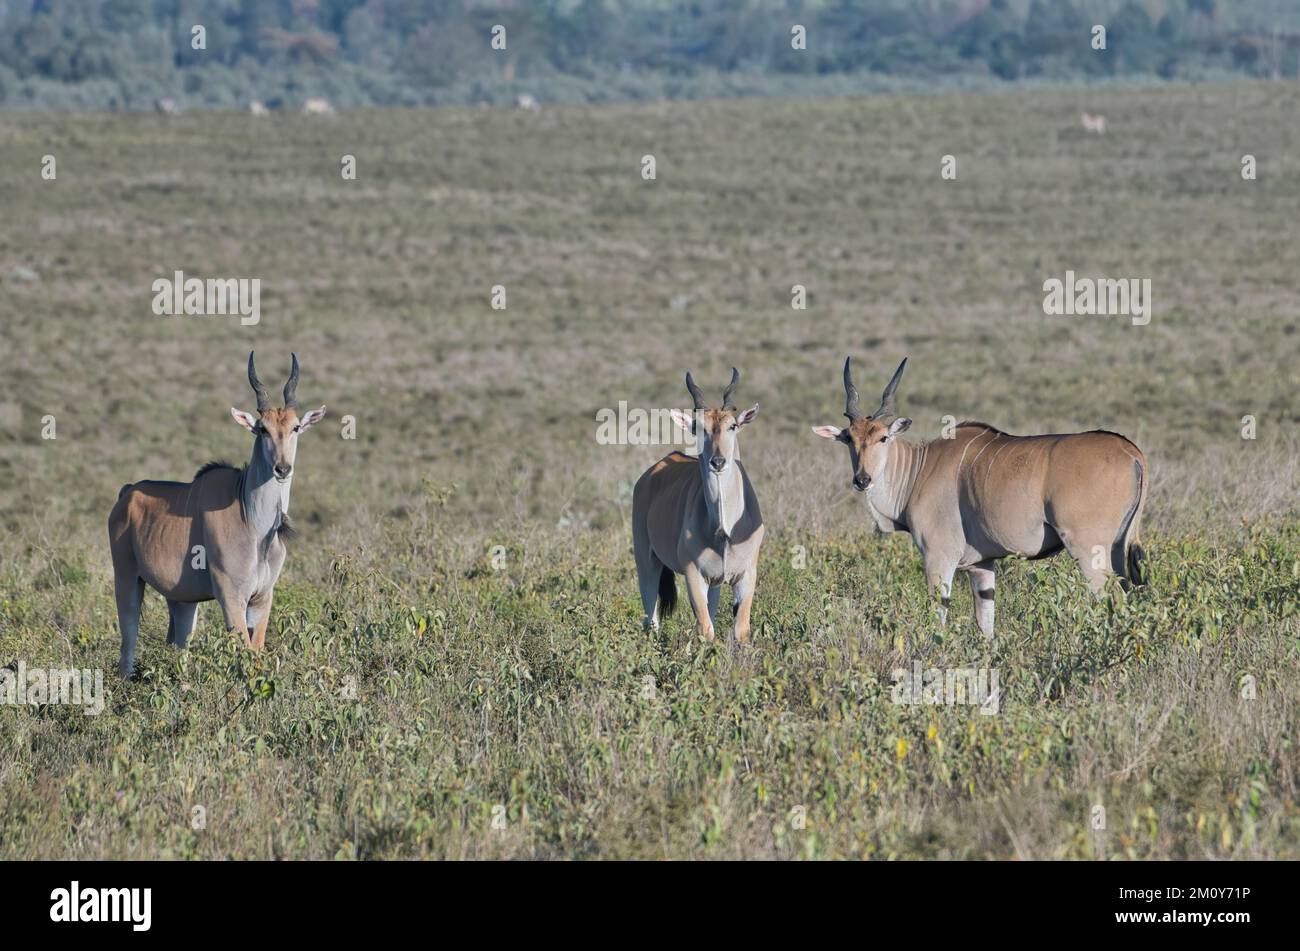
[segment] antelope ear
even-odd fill
[[[675,409],[670,411],[672,418],[677,426],[689,434],[695,435],[695,423],[693,417],[685,412],[680,410]]]
[[[906,431],[913,422],[910,418],[900,418],[894,420],[891,424],[888,430],[888,437],[892,438]]]
[[[745,411],[737,420],[737,426],[743,426],[753,421],[758,414],[759,406],[757,403]]]
[[[307,414],[300,418],[298,426],[299,432],[304,431],[324,417],[326,412],[326,406],[322,405],[319,409],[309,411]]]
[[[231,407],[231,415],[235,421],[251,432],[255,432],[258,421],[258,417],[252,414]]]
[[[813,432],[822,438],[835,440],[840,438],[843,432],[841,428],[831,425],[824,425],[811,427]]]

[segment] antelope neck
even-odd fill
[[[703,478],[704,497],[708,513],[708,522],[711,535],[720,534],[729,539],[735,526],[743,515],[745,507],[743,485],[737,460],[733,458],[722,473],[713,473],[705,461],[700,461]]]
[[[272,463],[264,458],[259,439],[255,446],[252,456],[243,476],[243,484],[241,494],[245,520],[257,538],[262,538],[278,528],[281,518],[288,513],[291,483],[281,484],[274,476]]]

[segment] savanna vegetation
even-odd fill
[[[0,380],[0,664],[104,669],[109,701],[98,718],[65,706],[0,706],[0,857],[955,857],[1300,858],[1297,731],[1300,666],[1296,283],[1300,167],[1295,86],[1244,83],[1220,87],[553,108],[537,113],[468,109],[345,112],[337,116],[11,115],[0,129]],[[1014,433],[1114,428],[1146,449],[1153,480],[1143,530],[1150,586],[1096,603],[1068,560],[1008,563],[999,578],[997,639],[975,632],[968,588],[956,586],[951,625],[938,626],[911,543],[873,534],[842,450],[808,431],[842,413],[839,367],[851,352],[865,396],[909,355],[899,399],[916,439],[937,437],[947,417],[984,419]],[[264,654],[240,650],[208,604],[187,653],[165,648],[166,610],[154,593],[146,600],[138,679],[121,683],[105,520],[122,483],[143,478],[186,479],[209,458],[246,459],[250,444],[228,409],[253,407],[243,365],[251,348],[268,383],[299,354],[303,405],[328,404],[330,416],[302,438],[293,493],[294,541]],[[631,483],[666,447],[597,443],[600,408],[686,406],[686,368],[715,395],[733,364],[742,370],[738,400],[762,405],[740,448],[769,522],[749,648],[693,640],[688,611],[643,634],[628,529]],[[1153,320],[1044,315],[1042,282],[1066,272],[1152,279]],[[261,319],[155,316],[151,283],[174,273],[262,280]],[[999,707],[894,703],[893,670],[996,669]],[[1077,128],[1081,109],[1107,115],[1104,137]],[[808,288],[807,310],[791,309],[792,285]],[[942,156],[956,158],[957,180],[940,178]],[[342,156],[356,156],[356,180],[340,175]],[[641,177],[643,155],[656,156],[656,180]],[[1240,175],[1245,153],[1258,161],[1255,181]]]

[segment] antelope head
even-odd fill
[[[722,395],[721,408],[709,408],[700,389],[695,383],[690,372],[686,373],[686,386],[694,402],[693,414],[688,414],[679,410],[672,410],[672,416],[677,425],[696,438],[700,451],[700,462],[704,475],[720,475],[727,471],[737,456],[739,429],[753,420],[758,415],[758,403],[741,413],[734,404],[732,397],[739,380],[739,372],[733,367],[731,380]]]
[[[907,362],[906,357],[900,364],[883,393],[879,408],[868,416],[860,410],[858,393],[851,377],[850,359],[846,358],[843,375],[846,398],[845,415],[850,423],[844,428],[831,425],[813,427],[813,431],[821,437],[840,441],[848,447],[853,471],[852,485],[859,491],[865,491],[883,475],[893,439],[911,426],[911,419],[899,417],[888,424],[882,421],[887,417],[895,416],[895,393]]]
[[[257,415],[231,407],[231,413],[235,421],[255,435],[256,441],[253,458],[255,462],[260,460],[280,484],[287,484],[292,477],[298,436],[325,416],[326,409],[324,405],[299,417],[296,390],[299,378],[299,368],[296,353],[292,355],[291,371],[283,390],[284,408],[273,408],[266,386],[258,379],[255,369],[254,356],[251,351],[248,362],[248,379],[257,399]]]

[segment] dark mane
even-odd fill
[[[1109,430],[1101,429],[1097,429],[1090,432],[1110,435],[1114,436],[1124,441],[1135,450],[1141,453],[1141,450],[1132,440],[1120,433]]]
[[[1056,433],[1049,433],[1019,436],[1014,436],[983,422],[972,420],[959,422],[957,428],[972,427],[999,435],[1011,436],[1011,438],[1026,439],[1052,438],[1064,434]],[[1127,437],[1122,434],[1103,429],[1094,429],[1086,432],[1093,433],[1111,435],[1125,442],[1135,450],[1141,452],[1140,448]]]
[[[192,481],[196,481],[206,474],[214,470],[221,469],[237,470],[237,467],[223,460],[214,460],[205,464],[196,471]]]
[[[1007,435],[1003,431],[989,424],[983,422],[972,420],[965,420],[957,423],[957,428],[968,427],[975,427],[998,434]]]

